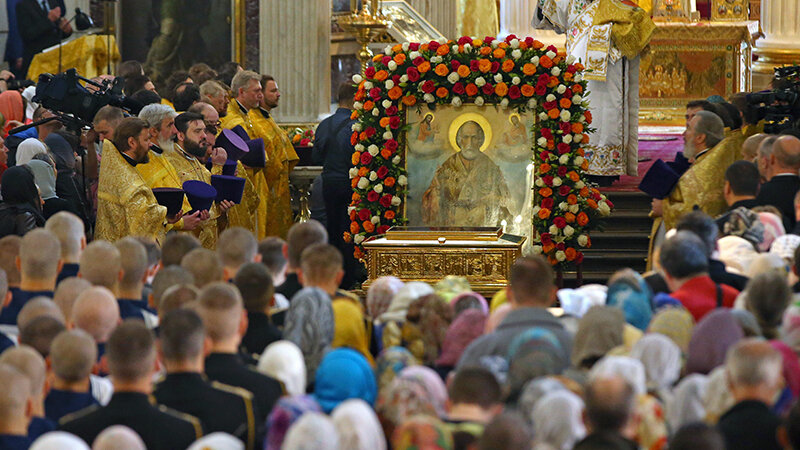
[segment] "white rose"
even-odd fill
[[[520,41],[517,39],[515,38],[510,41],[510,46],[514,49],[518,49],[520,44]]]
[[[496,49],[498,47],[499,43],[497,40],[495,40],[490,43],[492,44],[490,44],[493,49]]]
[[[391,131],[387,131],[382,134],[383,139],[388,140],[393,138],[393,135]]]
[[[558,76],[561,74],[561,70],[560,68],[556,66],[551,69],[551,74],[554,76]]]
[[[578,244],[582,247],[586,247],[586,246],[588,243],[588,237],[586,234],[582,234],[578,236],[577,240]]]
[[[383,185],[380,183],[379,183],[373,187],[373,189],[376,193],[381,194],[383,191]]]
[[[423,101],[427,103],[433,103],[435,100],[435,96],[434,98],[433,94],[427,93],[423,95]]]
[[[403,51],[408,51],[409,49],[409,44],[408,42],[404,42],[401,47],[402,47]]]
[[[456,107],[460,107],[462,105],[462,101],[460,97],[456,96],[454,96],[451,101],[451,104]]]
[[[565,165],[569,162],[569,154],[564,154],[559,157],[559,162],[560,164]]]
[[[388,90],[392,89],[394,86],[394,81],[392,80],[386,80],[384,84],[385,85],[385,89]]]
[[[522,56],[522,52],[518,49],[516,49],[511,52],[512,59],[518,59]]]
[[[377,179],[377,175],[375,171],[371,171],[369,175],[369,180],[372,181],[376,181]]]
[[[359,152],[363,152],[365,148],[361,143],[355,145],[354,149]]]
[[[555,256],[558,262],[559,261],[564,261],[566,258],[565,252],[560,250],[556,252]]]
[[[369,146],[367,150],[372,157],[376,156],[379,152],[379,148],[374,144],[373,144]]]
[[[463,46],[465,52],[468,52],[472,49],[472,45],[468,43]]]
[[[365,91],[373,88],[373,83],[370,81],[366,81],[364,84]]]
[[[562,142],[568,144],[570,144],[572,141],[572,136],[569,134],[567,134],[562,137]]]
[[[582,102],[582,98],[579,94],[575,94],[572,98],[572,103],[576,104],[580,104]]]
[[[456,54],[459,52],[459,47],[457,45],[455,45],[450,48],[451,53]]]
[[[537,177],[535,181],[535,185],[538,187],[540,187],[544,186],[544,184],[543,180],[539,177]]]
[[[547,51],[546,54],[550,59],[552,59],[556,57],[556,53],[555,53],[552,51]]]
[[[569,110],[562,110],[560,114],[560,117],[561,121],[565,122],[569,122],[571,118],[571,114]]]
[[[584,187],[585,187],[585,183],[583,181],[579,181],[575,183],[575,188],[580,190],[581,189]],[[577,158],[581,158],[581,165],[583,161],[583,158],[581,157],[577,157],[576,159],[576,164],[578,159]]]
[[[486,83],[485,79],[482,77],[478,77],[477,79],[476,77],[475,83],[477,87],[481,87],[485,85]]]
[[[392,49],[391,46],[387,45],[384,49],[383,51],[384,55],[390,55],[392,53]]]
[[[438,55],[431,57],[431,63],[434,64],[438,64],[442,62],[442,57]]]
[[[484,100],[483,97],[479,96],[474,99],[474,104],[477,106],[481,106],[484,104]]]
[[[351,129],[356,132],[360,132],[362,131],[362,127],[360,123],[358,122],[357,122],[352,125]]]
[[[393,71],[397,69],[397,64],[394,60],[390,60],[387,65],[388,69],[391,71]]]
[[[611,213],[611,209],[610,208],[606,202],[600,202],[598,205],[598,211],[601,215],[602,216],[607,216]]]
[[[349,178],[352,179],[356,177],[358,173],[358,170],[354,167],[349,170]]]
[[[379,224],[380,222],[380,217],[378,216],[372,216],[371,221],[374,224]]]
[[[576,214],[579,212],[580,208],[581,207],[577,204],[572,204],[574,205],[570,205],[569,210],[571,213]]]
[[[386,99],[381,103],[384,109],[389,108],[392,104],[392,102],[390,100]]]
[[[586,120],[585,115],[581,115],[579,119],[579,122],[584,123]]]
[[[511,81],[513,85],[519,85],[521,83],[521,79],[519,77],[515,76],[514,76]]]
[[[580,156],[576,156],[574,160],[574,164],[578,166],[582,165],[584,160],[584,158]],[[576,182],[576,187],[578,187],[577,184]],[[582,186],[578,188],[582,188]]]
[[[460,77],[457,72],[452,72],[447,76],[447,80],[452,84],[454,84],[459,81]]]
[[[499,73],[498,73],[493,76],[495,82],[498,83],[503,81],[503,75]]]
[[[509,102],[508,98],[503,98],[500,103],[500,106],[503,108],[507,108],[509,104]]]
[[[529,99],[527,104],[530,109],[536,108],[537,102],[534,98],[530,98],[532,99]]]
[[[401,198],[397,196],[393,196],[392,198],[391,205],[395,206],[399,206],[401,203]]]
[[[562,179],[559,177],[554,177],[553,182],[553,186],[558,187],[562,185]]]
[[[407,183],[408,181],[406,176],[404,175],[400,175],[397,179],[397,181],[398,185],[403,186],[407,185]]]
[[[380,115],[380,110],[379,112],[378,108],[373,108],[372,111],[372,115],[376,117]]]
[[[538,206],[535,206],[532,211],[533,216],[537,216],[542,207]]]
[[[537,144],[541,147],[545,147],[547,143],[547,139],[544,137],[539,137],[537,140]]]
[[[556,97],[552,94],[548,94],[545,99],[547,103],[548,102],[552,102],[556,100]]]
[[[555,225],[551,225],[549,228],[549,230],[550,234],[555,236],[556,235],[558,234],[559,230]]]
[[[363,107],[363,103],[359,102],[354,102],[353,107],[357,110],[361,110]]]
[[[356,235],[353,237],[355,245],[359,245],[365,240],[365,236],[362,234],[360,233]]]
[[[407,83],[408,81],[408,75],[406,74],[402,74],[404,75],[401,75],[400,79],[399,79],[401,83]]]
[[[401,160],[400,156],[396,155],[392,160],[392,164],[396,165],[400,164]]]
[[[413,60],[422,55],[421,54],[419,51],[413,51],[409,54],[409,58]]]
[[[566,91],[566,86],[565,86],[562,84],[560,84],[556,89],[559,94],[564,94]]]
[[[574,229],[574,228],[568,225],[563,229],[565,236],[569,237],[573,235],[575,230]]]
[[[573,64],[576,60],[576,59],[573,55],[569,55],[566,60],[566,62],[568,65]]]
[[[576,83],[580,83],[582,81],[583,77],[580,73],[578,73],[574,76],[574,80]]]
[[[537,56],[535,56],[531,58],[530,61],[532,64],[537,65],[539,64],[539,57]]]
[[[446,45],[448,43],[448,39],[446,38],[442,38],[437,41],[440,45]]]
[[[367,178],[363,177],[361,177],[358,182],[356,186],[360,189],[366,189],[369,184],[369,180]]]
[[[349,214],[356,209],[355,206],[348,206],[348,210],[347,208],[348,214]]]
[[[357,84],[361,83],[362,80],[363,82],[363,77],[359,74],[355,74],[352,78],[353,82]]]
[[[548,119],[549,118],[547,113],[543,112],[539,113],[539,119],[543,121]]]
[[[565,202],[560,202],[558,206],[560,210],[565,211],[567,210],[569,205]]]
[[[533,254],[536,255],[542,254],[543,250],[543,247],[540,245],[534,245],[531,249]]]

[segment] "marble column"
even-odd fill
[[[457,20],[458,0],[406,0],[409,5],[413,8],[447,38],[455,38],[457,30]]]
[[[299,0],[287,1],[261,0],[259,12],[260,22],[260,73],[274,76],[282,95],[279,106],[275,111],[276,121],[284,123],[311,122],[319,121],[320,116],[330,112],[330,43],[331,13],[330,0]]]
[[[761,0],[760,21],[761,27],[764,37],[758,40],[754,52],[759,57],[754,65],[754,71],[762,74],[772,76],[773,68],[786,64],[797,64],[800,59],[800,3],[796,0]]]

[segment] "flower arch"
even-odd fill
[[[356,150],[352,155],[351,182],[354,191],[349,211],[351,226],[343,239],[356,245],[355,258],[364,259],[362,242],[372,236],[385,233],[391,226],[408,222],[401,214],[408,181],[400,149],[401,134],[406,128],[403,118],[405,109],[425,104],[460,106],[465,103],[516,109],[520,112],[533,111],[537,119],[532,129],[534,140],[531,156],[535,174],[532,221],[535,233],[532,251],[545,255],[552,265],[563,267],[583,261],[583,250],[591,246],[589,232],[598,222],[598,218],[609,215],[614,205],[598,190],[584,182],[584,171],[588,168],[582,146],[588,142],[592,117],[587,109],[586,90],[582,64],[557,54],[557,50],[529,37],[522,40],[511,34],[502,41],[487,36],[484,40],[462,37],[456,41],[398,44],[373,58],[373,66],[353,79],[358,85],[352,118],[357,119],[350,139]]]

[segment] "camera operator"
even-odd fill
[[[22,67],[20,73],[27,74],[28,68],[34,56],[38,53],[47,48],[58,44],[62,39],[70,36],[72,32],[71,24],[64,16],[66,9],[63,0],[21,0],[16,7],[16,12],[18,27],[24,46]]]

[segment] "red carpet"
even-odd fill
[[[639,135],[638,168],[638,176],[621,176],[619,180],[609,187],[601,189],[605,191],[638,191],[638,186],[643,176],[649,169],[656,159],[662,159],[665,161],[670,161],[674,160],[675,154],[683,149],[683,136],[679,133],[660,134],[648,133],[642,133]]]

